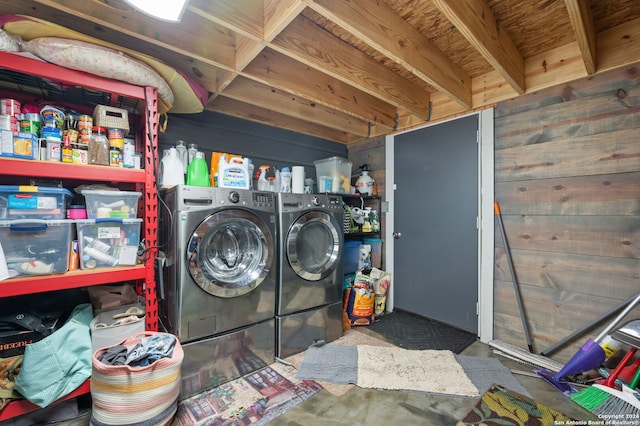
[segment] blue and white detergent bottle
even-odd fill
[[[244,158],[236,156],[231,156],[228,161],[226,156],[220,156],[218,168],[218,187],[226,188],[249,189],[249,183],[251,178],[249,174],[248,165],[248,158]]]

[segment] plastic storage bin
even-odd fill
[[[87,218],[92,219],[112,218],[117,219],[129,219],[137,217],[138,201],[141,195],[141,192],[100,190],[83,190],[82,194],[86,199]]]
[[[360,248],[363,242],[359,241],[345,241],[344,246],[344,251],[343,255],[344,263],[344,268],[343,270],[344,274],[352,273],[358,271],[359,256]]]
[[[371,252],[370,256],[371,262],[371,266],[380,269],[381,267],[381,258],[382,240],[379,238],[363,238],[363,244],[367,244],[371,246]]]
[[[67,200],[71,198],[72,194],[69,190],[62,188],[55,188],[32,186],[20,186],[0,185],[0,220],[27,219],[61,220],[66,218],[66,206]]]
[[[107,267],[133,265],[137,264],[137,253],[140,236],[140,226],[143,219],[89,219],[76,221],[78,243],[79,247],[80,269],[93,269],[97,267]]]
[[[350,193],[351,180],[352,162],[347,159],[339,157],[330,157],[330,158],[314,161],[316,169],[316,175],[318,186],[318,193]]]
[[[38,275],[58,274],[65,273],[68,269],[72,238],[73,221],[63,220],[20,219],[9,221],[0,221],[0,239],[8,268],[11,276]]]

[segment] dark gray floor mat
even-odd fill
[[[393,312],[380,317],[371,325],[366,328],[383,336],[398,346],[408,349],[423,350],[427,349],[440,350],[449,350],[458,354],[478,338],[475,334],[408,312],[396,309]]]

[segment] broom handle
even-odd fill
[[[640,367],[638,367],[629,385],[630,389],[635,390],[638,385],[639,383],[640,385]]]
[[[640,301],[640,294],[638,294],[616,318],[595,338],[596,343],[600,343],[603,338],[631,311]]]
[[[629,351],[628,351],[620,362],[613,371],[607,378],[603,383],[603,385],[611,388],[615,388],[615,381],[621,372],[626,366],[630,359],[636,354],[637,348],[631,347]]]
[[[556,350],[567,342],[580,335],[594,326],[599,324],[606,319],[621,309],[627,306],[634,307],[640,300],[640,294],[635,296],[631,297],[615,307],[604,313],[597,318],[579,328],[572,333],[540,353],[542,355],[547,356]],[[623,318],[618,316],[611,324],[609,329],[604,329],[607,333]],[[595,341],[598,343],[605,335],[597,337]]]
[[[506,257],[510,271],[520,315],[526,340],[529,352],[534,353],[530,334],[528,324],[527,324],[522,302],[522,298],[515,273],[513,263],[511,258],[510,251],[505,232],[500,209],[498,202],[494,200],[494,207],[495,215],[497,216],[500,229],[505,250]]]

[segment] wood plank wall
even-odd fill
[[[500,205],[511,254],[535,351],[540,352],[640,292],[640,64],[612,71],[499,103],[495,110],[495,196]],[[513,286],[500,234],[496,233],[494,297],[494,338],[526,348],[522,324],[515,299]],[[565,363],[589,337],[594,337],[607,324],[608,319],[549,356]],[[640,318],[640,308],[636,308],[625,320]]]
[[[504,223],[535,351],[542,352],[554,344],[640,292],[640,63],[524,96],[497,104],[495,112],[495,195],[501,206]],[[494,299],[494,338],[526,348],[526,342],[501,238],[496,227]],[[384,201],[385,159],[384,138],[377,138],[349,145],[349,156],[355,168],[364,163],[369,164]],[[565,363],[589,337],[595,337],[613,317],[608,318],[548,355]],[[640,318],[640,308],[636,308],[623,321]]]

